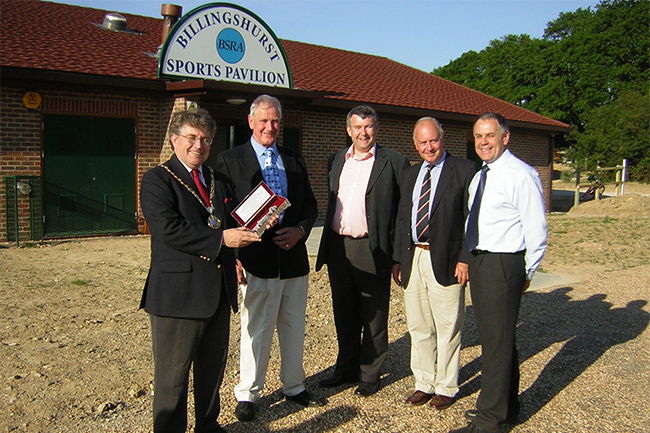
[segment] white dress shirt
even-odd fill
[[[513,253],[525,250],[525,259],[527,279],[531,280],[541,261],[547,246],[548,235],[541,181],[537,172],[506,149],[504,153],[494,162],[488,164],[488,169],[485,188],[481,203],[478,223],[479,231],[479,242],[476,249],[497,253]],[[480,170],[474,177],[469,188],[470,195],[468,205],[470,209],[480,180]]]

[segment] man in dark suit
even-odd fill
[[[170,123],[169,132],[174,155],[165,163],[148,171],[143,177],[140,192],[141,206],[151,234],[151,263],[141,303],[150,316],[155,367],[154,390],[154,432],[185,432],[187,425],[187,397],[190,365],[194,370],[196,433],[224,432],[217,422],[220,409],[219,390],[225,368],[228,345],[231,306],[236,312],[236,274],[234,249],[261,240],[257,234],[241,228],[230,228],[229,214],[233,207],[232,196],[225,181],[203,164],[208,156],[217,125],[204,109],[177,112]]]
[[[232,184],[236,202],[240,202],[263,179],[276,194],[287,198],[292,205],[281,214],[279,224],[262,235],[262,242],[240,251],[238,257],[247,275],[240,274],[243,296],[241,317],[240,380],[234,391],[238,403],[235,413],[240,422],[254,420],[254,402],[259,398],[265,382],[274,329],[277,329],[282,361],[280,376],[286,398],[305,407],[326,405],[326,400],[307,391],[304,385],[303,352],[309,265],[305,243],[317,216],[317,204],[310,185],[304,160],[301,156],[276,145],[282,115],[280,101],[268,95],[262,95],[252,102],[248,121],[253,134],[249,142],[220,154],[217,160],[217,171],[224,173]]]
[[[468,280],[468,262],[470,254],[463,246],[464,222],[468,212],[467,204],[468,188],[476,170],[473,162],[448,154],[444,147],[444,131],[436,118],[424,117],[416,122],[413,135],[414,144],[423,161],[403,171],[401,182],[401,195],[396,227],[393,274],[394,281],[403,287],[408,328],[411,338],[411,366],[415,379],[415,392],[405,400],[410,405],[429,404],[439,410],[449,407],[458,391],[459,360],[461,335],[465,312],[465,286]]]
[[[410,165],[406,157],[390,149],[377,145],[375,139],[378,128],[378,115],[370,106],[357,106],[347,114],[347,132],[352,140],[352,146],[334,153],[328,160],[328,206],[317,261],[316,270],[327,264],[333,299],[333,306],[339,351],[333,375],[319,383],[324,387],[333,387],[348,383],[358,383],[361,372],[361,382],[354,393],[360,396],[369,396],[378,391],[380,382],[380,370],[386,355],[388,344],[387,324],[389,303],[394,227],[399,197],[398,179],[402,170]]]

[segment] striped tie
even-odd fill
[[[418,208],[416,216],[417,220],[416,229],[417,238],[419,242],[428,242],[429,238],[428,236],[429,222],[429,208],[431,185],[431,173],[432,165],[427,165],[426,170],[421,189]]]

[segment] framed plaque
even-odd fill
[[[266,229],[266,224],[269,218],[279,214],[290,206],[289,200],[276,194],[262,181],[252,190],[232,212],[231,215],[243,226],[261,236]]]

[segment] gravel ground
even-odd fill
[[[0,402],[0,432],[151,432],[151,383],[153,372],[149,326],[146,314],[136,309],[148,266],[148,237],[133,237],[56,241],[30,247],[0,246],[0,380],[4,381]],[[521,360],[521,421],[511,432],[649,432],[650,380],[650,306],[650,260],[647,253],[650,226],[648,218],[578,217],[567,214],[548,217],[552,230],[549,250],[542,265],[554,274],[571,273],[573,283],[541,288],[523,296],[518,336]],[[239,423],[233,413],[236,403],[232,392],[238,377],[239,315],[232,315],[231,350],[222,391],[221,423],[230,433],[279,432],[444,432],[465,424],[463,413],[474,406],[480,387],[480,348],[469,295],[461,352],[461,388],[456,403],[441,413],[427,406],[411,408],[402,403],[413,390],[413,378],[409,369],[409,343],[401,289],[393,287],[389,327],[390,349],[383,370],[381,391],[365,399],[353,395],[354,386],[325,390],[317,388],[318,381],[329,374],[336,357],[336,338],[332,320],[331,299],[325,271],[311,273],[307,317],[305,363],[307,388],[330,399],[327,406],[307,410],[281,398],[277,341],[273,346],[266,386],[255,422]],[[573,246],[587,245],[578,255]],[[600,262],[593,260],[595,256],[607,258]]]

